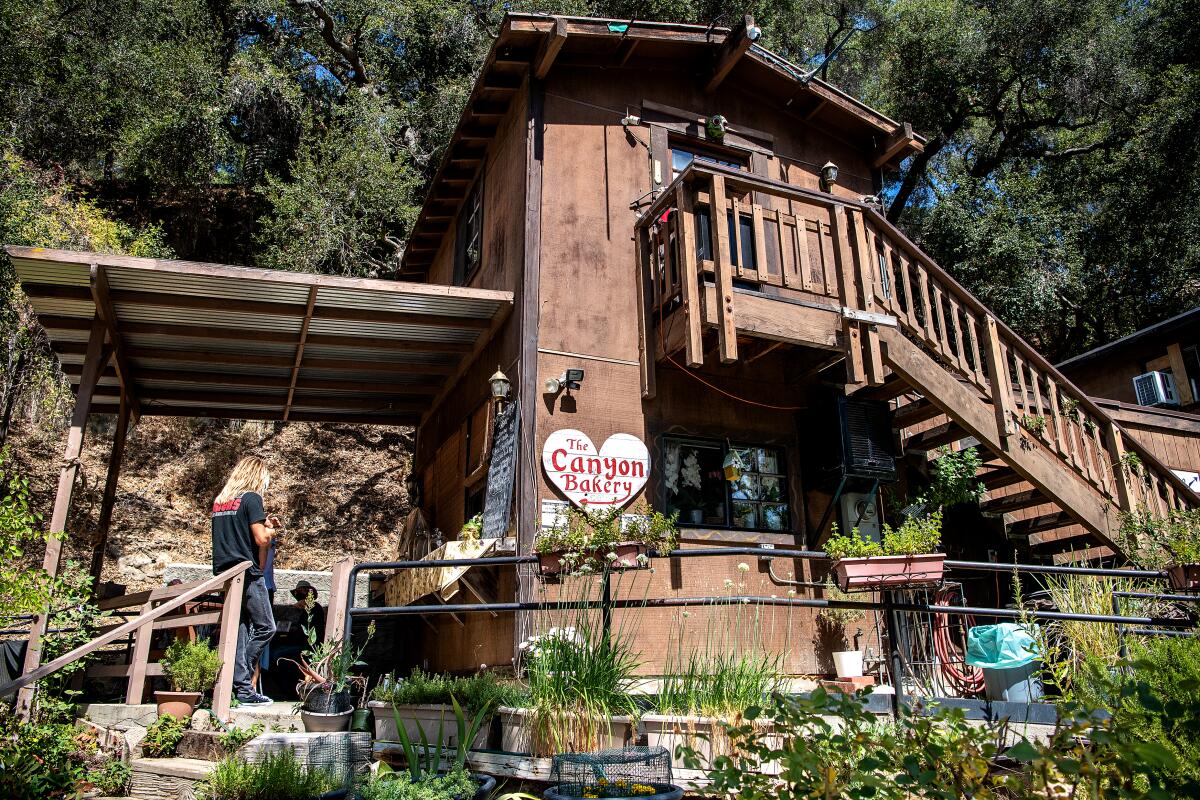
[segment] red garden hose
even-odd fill
[[[964,696],[979,694],[984,688],[984,680],[982,670],[965,664],[964,649],[952,639],[950,629],[950,614],[934,614],[933,637],[934,648],[943,674],[954,689]],[[935,594],[934,605],[945,606],[951,605],[957,590],[953,587],[944,587]],[[974,617],[970,615],[961,616],[964,631],[974,626]]]

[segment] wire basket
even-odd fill
[[[570,753],[553,756],[551,775],[552,788],[544,795],[551,800],[562,798],[664,798],[680,796],[681,792],[672,786],[671,756],[665,747],[630,746],[587,753]]]

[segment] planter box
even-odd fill
[[[844,591],[911,587],[941,583],[943,577],[945,554],[934,553],[929,554],[878,556],[840,559],[835,563],[834,572],[838,584]]]
[[[437,739],[440,723],[442,732],[442,745],[446,747],[457,747],[457,727],[453,707],[447,704],[422,704],[418,705],[399,705],[395,706],[409,738],[415,744],[420,745],[422,729],[431,745]],[[373,700],[368,703],[374,717],[375,738],[379,740],[399,742],[393,706],[389,703]],[[470,749],[486,749],[490,744],[491,725],[484,723],[471,745]]]
[[[506,752],[517,753],[529,753],[535,756],[544,755],[554,755],[550,753],[539,753],[538,743],[533,740],[533,732],[529,709],[502,707],[498,711],[500,718],[500,749]],[[623,747],[633,743],[635,727],[631,718],[624,716],[616,716],[611,719],[608,728],[608,735],[599,744],[599,749]]]
[[[1190,563],[1168,566],[1167,571],[1169,581],[1173,589],[1180,591],[1195,591],[1200,590],[1200,564]]]
[[[711,768],[714,757],[732,754],[732,748],[722,728],[721,720],[710,717],[674,715],[646,714],[641,717],[639,726],[645,737],[647,746],[652,747],[660,746],[666,748],[672,758],[672,769],[688,769],[683,759],[677,752],[677,748],[685,745],[691,747],[700,759],[701,769]],[[773,748],[782,747],[782,737],[769,733],[765,741]],[[778,774],[779,768],[774,762],[763,765],[763,774]],[[770,722],[765,720],[764,725],[771,726]]]
[[[584,553],[583,559],[594,559],[606,565],[610,571],[618,571],[643,568],[649,565],[637,559],[640,555],[648,555],[648,549],[645,544],[638,542],[623,542],[614,546],[611,550],[603,552],[597,550]],[[541,575],[558,575],[569,570],[563,559],[567,551],[554,551],[537,554]],[[616,553],[616,560],[609,562],[606,558],[608,552]]]

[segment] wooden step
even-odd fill
[[[855,393],[856,397],[878,401],[891,401],[906,393],[914,391],[910,384],[898,376],[893,374],[882,385],[861,390]]]
[[[949,421],[915,434],[906,441],[904,447],[906,451],[916,450],[928,452],[968,437],[969,435],[957,422]]]
[[[981,506],[981,511],[986,513],[1003,514],[1047,504],[1051,502],[1039,489],[1034,488],[988,499]]]
[[[944,415],[943,411],[936,405],[925,399],[901,406],[894,415],[894,426],[898,431]]]
[[[1061,511],[1014,522],[1010,524],[1008,533],[1010,538],[1017,537],[1029,537],[1035,534],[1077,524],[1076,520],[1068,513]]]
[[[1007,467],[1001,467],[979,475],[980,479],[988,491],[992,491],[1025,482],[1025,478],[1015,471]]]

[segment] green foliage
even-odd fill
[[[657,713],[710,716],[723,719],[731,719],[751,705],[759,704],[782,684],[781,671],[781,658],[756,649],[748,649],[738,652],[706,652],[694,649],[681,659],[670,659],[666,665],[654,706]]]
[[[679,538],[676,523],[678,513],[667,516],[650,508],[644,501],[627,512],[616,506],[597,511],[571,506],[563,511],[564,521],[553,527],[540,532],[534,541],[534,550],[539,553],[564,552],[563,561],[571,570],[585,574],[602,570],[614,559],[609,554],[618,544],[626,542],[642,542],[649,550],[662,554],[674,549]]]
[[[934,552],[941,540],[942,514],[940,509],[926,515],[906,516],[898,529],[885,522],[882,527],[882,540],[879,544],[865,536],[856,528],[848,534],[842,534],[835,523],[824,545],[825,553],[834,560],[885,555],[914,555]]]
[[[498,707],[519,705],[523,698],[523,692],[519,686],[511,681],[502,680],[495,673],[484,672],[468,677],[455,677],[443,674],[430,674],[416,667],[407,678],[396,680],[389,677],[380,682],[372,692],[372,699],[399,705],[432,704],[450,704],[451,697],[456,698],[469,713],[485,708],[494,709]]]
[[[431,740],[427,731],[418,725],[419,743],[412,741],[398,708],[393,704],[393,714],[399,742],[405,755],[406,772],[414,784],[420,784],[437,776],[443,765],[445,758],[441,745],[444,740],[444,720],[440,720],[435,737]],[[465,765],[468,751],[493,709],[482,708],[469,718],[461,705],[452,696],[451,703],[454,717],[456,737],[455,751],[451,761],[453,769],[462,770]]]
[[[381,763],[379,771],[359,784],[358,789],[360,800],[469,800],[478,788],[470,773],[458,766],[443,775],[428,775],[419,780],[414,779],[407,771],[395,772]]]
[[[88,774],[88,780],[99,790],[102,795],[123,796],[132,777],[131,767],[125,762],[114,758],[110,758],[104,762],[102,767],[91,769]]]
[[[1172,510],[1165,517],[1157,516],[1144,507],[1139,507],[1135,512],[1122,512],[1120,534],[1123,551],[1134,561],[1146,568],[1159,569],[1170,564],[1185,564],[1200,563],[1200,509]]]
[[[47,798],[75,797],[78,784],[86,777],[85,759],[89,754],[84,752],[73,725],[41,722],[20,723],[9,710],[0,708],[0,796],[14,800],[43,800]]]
[[[865,613],[862,609],[825,607],[818,612],[818,617],[835,626],[842,627],[850,625],[863,619]],[[825,600],[841,602],[851,601],[855,599],[848,593],[843,591],[831,578],[827,578],[823,588]]]
[[[188,641],[176,639],[168,647],[161,661],[165,677],[170,683],[174,692],[204,692],[212,688],[215,683],[221,664],[218,654],[211,644],[204,640]]]
[[[481,537],[483,526],[483,519],[482,514],[476,514],[463,525],[459,533],[459,541],[477,540]]]
[[[341,786],[341,782],[324,770],[308,768],[298,760],[293,750],[289,748],[276,753],[268,753],[257,761],[249,762],[236,756],[230,756],[220,761],[198,789],[198,796],[204,800],[309,800]]]
[[[1028,430],[1036,435],[1042,435],[1046,431],[1047,423],[1045,416],[1041,415],[1032,415],[1024,414],[1020,419],[1020,424]]]
[[[365,694],[366,679],[353,673],[354,668],[366,665],[361,659],[376,631],[374,619],[367,625],[366,637],[356,650],[350,640],[330,639],[317,643],[318,632],[311,624],[314,599],[311,593],[306,601],[310,624],[301,628],[308,642],[309,649],[301,653],[299,661],[294,662],[300,670],[302,678],[297,690],[300,700],[296,708],[307,707],[310,697],[325,692],[335,695],[341,694],[351,687],[358,689],[360,696]]]
[[[188,725],[187,721],[180,720],[169,714],[163,714],[150,726],[141,742],[141,746],[145,755],[149,757],[168,757],[173,756],[183,736],[184,731]]]
[[[977,504],[982,498],[986,490],[982,482],[977,477],[983,463],[976,447],[971,447],[958,451],[943,449],[931,464],[932,481],[921,501],[936,508],[944,508],[961,504]]]
[[[245,728],[231,726],[217,737],[220,745],[227,751],[236,751],[248,742],[260,736],[265,730],[263,723],[257,722]]]
[[[6,488],[0,503],[0,626],[10,628],[19,616],[41,612],[47,606],[54,583],[42,569],[30,569],[23,559],[27,547],[32,544],[44,544],[49,537],[41,528],[41,515],[33,511],[30,505],[30,492],[28,479],[8,469],[9,453],[6,447],[0,453],[0,483]]]

